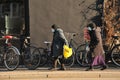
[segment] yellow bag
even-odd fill
[[[63,48],[63,55],[65,59],[69,58],[72,54],[72,48],[70,48],[66,45],[64,45]]]

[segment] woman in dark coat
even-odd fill
[[[93,60],[90,65],[90,67],[86,70],[88,71],[89,70],[93,70],[93,67],[97,65],[102,66],[101,70],[103,70],[107,68],[105,61],[105,54],[102,43],[101,32],[101,28],[97,26],[93,23],[91,23],[87,26],[89,30],[90,37],[91,41],[90,39],[90,46],[89,44],[90,48],[90,55],[91,53],[93,57],[94,56]]]
[[[51,48],[53,59],[54,57],[53,64],[54,64],[52,69],[55,70],[56,70],[57,66],[57,59],[60,58],[61,66],[60,70],[65,70],[64,62],[63,51],[63,45],[66,44],[68,45],[68,43],[64,35],[63,30],[59,28],[56,24],[55,24],[51,26],[53,34],[53,39]]]

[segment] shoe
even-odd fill
[[[103,70],[107,69],[107,66],[106,65],[102,65],[104,66],[100,69]]]
[[[67,69],[65,68],[60,68],[57,70],[61,70],[65,71]]]
[[[84,71],[93,71],[93,67],[91,66]]]
[[[58,69],[54,68],[50,68],[49,70],[56,71]]]

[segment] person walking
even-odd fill
[[[105,61],[105,53],[103,47],[101,35],[101,28],[97,26],[92,22],[93,23],[88,24],[87,28],[88,28],[90,36],[90,46],[89,44],[90,48],[90,52],[88,53],[92,54],[91,57],[91,59],[93,55],[94,57],[91,63],[90,64],[89,68],[86,69],[86,71],[91,70],[93,70],[93,67],[97,65],[98,67],[98,65],[103,67],[100,69],[103,70],[107,68]]]
[[[54,58],[53,63],[53,67],[50,69],[55,70],[57,69],[57,62],[58,58],[59,58],[61,65],[60,69],[58,70],[66,70],[64,63],[63,49],[63,45],[65,44],[68,45],[68,43],[67,39],[66,39],[62,29],[58,26],[58,25],[54,24],[51,26],[53,34],[53,39],[51,47],[52,57]]]

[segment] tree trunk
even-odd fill
[[[104,22],[103,20],[104,24],[106,33],[105,43],[106,45],[110,45],[112,39],[112,35],[120,35],[120,0],[104,0],[104,7],[103,11],[104,17]]]

